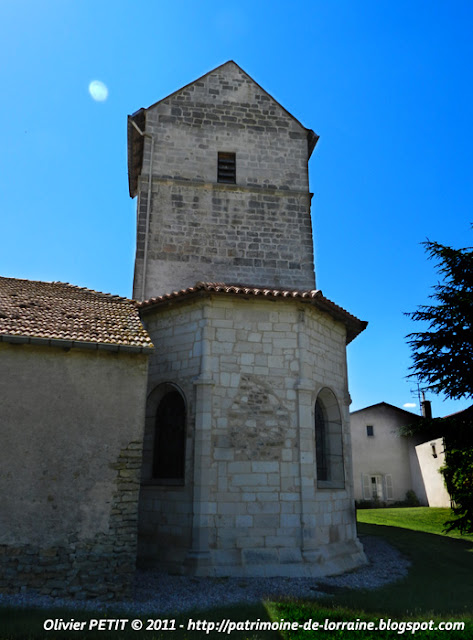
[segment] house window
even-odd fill
[[[217,181],[221,183],[234,184],[236,183],[236,154],[233,152],[218,152],[218,158]]]
[[[374,429],[373,425],[367,425],[366,428],[367,436],[369,437],[373,437],[374,435]]]
[[[363,474],[362,479],[363,499],[371,501],[371,500],[384,502],[393,500],[393,483],[391,474],[382,475],[380,474]]]
[[[383,498],[382,480],[381,476],[370,476],[370,488],[371,498],[374,500],[382,500]]]
[[[185,404],[182,395],[174,389],[163,396],[158,406],[156,414],[153,460],[153,479],[165,481],[180,482],[184,481],[185,459],[186,415]]]

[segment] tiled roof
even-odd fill
[[[58,282],[44,282],[0,277],[0,340],[7,341],[44,343],[53,344],[94,345],[105,348],[135,351],[152,348],[152,343],[142,324],[134,301],[124,298]]]
[[[367,322],[360,320],[323,296],[321,290],[292,290],[267,288],[219,283],[198,282],[195,286],[159,296],[136,304],[140,309],[147,310],[182,299],[211,294],[237,296],[243,298],[261,297],[266,299],[291,300],[309,304],[326,313],[336,320],[341,322],[347,327],[347,344],[366,328]]]

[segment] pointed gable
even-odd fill
[[[302,133],[308,139],[308,156],[309,158],[319,138],[314,131],[305,127],[288,111],[266,91],[234,61],[230,60],[185,86],[153,104],[147,109],[150,110],[164,103],[173,104],[178,103],[188,95],[201,100],[204,103],[213,104],[222,103],[226,104],[237,103],[246,104],[257,112],[262,112],[257,114],[261,118],[267,117],[274,122],[278,118],[289,118],[300,128]],[[214,78],[216,78],[219,86],[215,87]],[[258,110],[258,105],[262,106]]]
[[[305,127],[233,61],[229,61],[220,66],[145,109],[140,109],[128,118],[128,153],[130,194],[133,198],[137,194],[138,178],[142,170],[143,156],[143,133],[152,134],[159,147],[161,127],[175,126],[177,133],[177,144],[188,135],[195,141],[195,153],[188,165],[190,174],[195,178],[197,162],[201,163],[204,170],[200,178],[206,181],[204,152],[208,146],[204,132],[209,127],[214,127],[217,131],[216,139],[223,147],[232,148],[240,139],[242,147],[247,136],[270,136],[275,166],[268,169],[268,178],[279,172],[284,164],[284,145],[301,142],[301,163],[306,165],[319,137],[311,130]],[[262,158],[248,159],[254,163],[254,168],[262,164]],[[297,168],[291,168],[292,179],[296,180]],[[189,137],[182,148],[189,149]],[[182,160],[190,159],[188,153]],[[184,172],[183,179],[190,179]],[[168,166],[163,172],[170,171]]]

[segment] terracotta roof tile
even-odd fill
[[[269,299],[296,300],[300,302],[307,303],[326,313],[336,320],[341,322],[347,327],[347,344],[366,328],[367,322],[360,320],[342,308],[323,296],[322,291],[318,290],[297,290],[254,287],[250,285],[198,282],[195,286],[159,296],[137,303],[138,308],[145,310],[190,297],[209,294],[228,295],[243,297],[263,297]]]
[[[88,343],[96,345],[106,345],[136,350],[152,348],[152,343],[141,322],[134,301],[117,296],[106,294],[60,282],[44,282],[0,277],[0,339],[12,339],[24,337],[41,341],[60,340],[77,343]]]

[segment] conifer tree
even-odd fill
[[[443,281],[434,287],[434,292],[430,297],[435,303],[421,306],[415,312],[408,314],[413,320],[427,323],[426,329],[407,336],[412,352],[413,363],[411,375],[426,383],[424,389],[436,393],[444,393],[449,399],[473,398],[473,248],[456,249],[434,242],[428,241],[424,243],[429,258],[437,261],[439,274],[443,276]]]
[[[423,388],[435,393],[443,393],[450,399],[473,398],[473,248],[456,249],[434,242],[424,242],[429,258],[437,261],[437,269],[443,280],[434,287],[434,292],[430,297],[435,302],[431,305],[420,306],[418,310],[408,315],[415,321],[426,323],[426,329],[406,336],[413,353],[412,375],[427,385]],[[473,406],[466,410],[443,419],[425,420],[423,427],[444,437],[445,449],[445,464],[441,470],[452,501],[454,518],[445,523],[447,532],[455,529],[463,533],[473,533]]]

